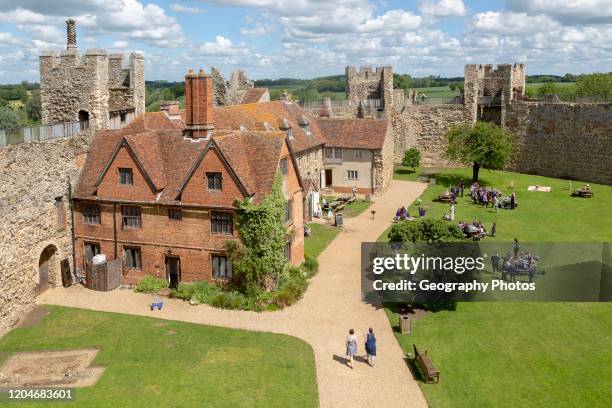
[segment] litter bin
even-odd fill
[[[400,333],[402,334],[411,333],[411,319],[409,315],[400,315],[399,318],[399,325]]]

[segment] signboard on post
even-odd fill
[[[343,213],[339,212],[335,214],[335,226],[340,227],[343,225]]]

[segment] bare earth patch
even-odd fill
[[[89,367],[99,351],[98,349],[79,349],[77,350],[66,350],[31,352],[16,353],[9,357],[0,369],[0,387],[83,387],[95,385],[104,372],[105,367]]]
[[[41,323],[44,319],[49,313],[48,309],[37,305],[34,305],[18,322],[15,327],[22,328],[32,327]]]

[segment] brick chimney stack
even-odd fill
[[[185,77],[186,87],[185,91],[186,111],[185,129],[183,131],[184,136],[196,139],[203,138],[208,138],[211,134],[214,127],[212,118],[213,94],[212,77],[208,75],[202,69],[196,74],[191,68]]]
[[[77,48],[76,31],[76,23],[74,19],[70,18],[66,21],[67,27],[67,48],[68,50]]]

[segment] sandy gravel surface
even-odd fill
[[[320,407],[426,407],[426,402],[404,359],[404,355],[396,341],[383,310],[361,302],[360,290],[360,243],[374,241],[389,226],[397,208],[411,203],[425,190],[426,184],[395,180],[389,191],[377,198],[372,207],[377,216],[372,221],[369,209],[358,217],[346,219],[342,233],[319,255],[320,271],[312,280],[304,298],[296,304],[282,311],[259,313],[216,309],[205,305],[191,306],[186,302],[168,298],[162,311],[150,311],[148,306],[153,296],[122,289],[109,292],[95,292],[78,286],[50,289],[38,298],[38,302],[97,310],[156,317],[219,326],[289,334],[303,339],[313,347],[316,360]],[[359,360],[352,371],[345,363],[345,338],[350,328],[354,328],[361,341],[368,327],[372,327],[377,335],[378,356],[374,368]],[[363,341],[359,342],[358,355],[364,355]]]

